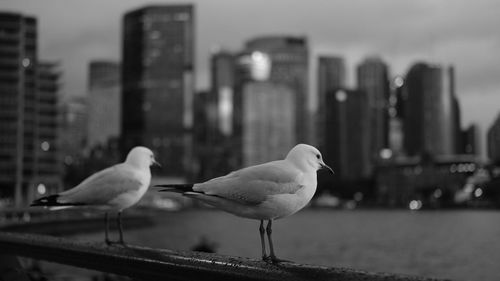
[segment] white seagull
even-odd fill
[[[166,184],[157,186],[166,188],[158,191],[179,192],[188,197],[193,198],[238,216],[253,219],[260,220],[260,235],[262,251],[262,260],[277,262],[283,261],[276,257],[271,236],[272,232],[272,221],[281,218],[291,215],[306,206],[313,196],[317,187],[317,170],[324,168],[333,173],[332,169],[324,163],[320,152],[315,147],[304,144],[297,144],[288,154],[284,160],[273,161],[235,171],[225,176],[212,179],[203,183],[189,184]],[[264,236],[266,230],[269,244],[270,256],[266,255],[265,241]],[[264,220],[268,220],[266,229],[264,229]]]
[[[30,206],[44,206],[48,207],[52,210],[81,206],[98,208],[105,211],[105,241],[108,246],[111,242],[108,237],[108,212],[113,211],[118,211],[117,219],[119,230],[119,243],[124,244],[121,220],[121,212],[137,203],[145,193],[150,185],[151,177],[150,166],[153,164],[159,164],[155,161],[153,152],[149,148],[137,146],[133,148],[128,154],[125,162],[113,166],[100,171],[92,175],[75,187],[60,193],[40,198],[34,201]]]

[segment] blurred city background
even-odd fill
[[[468,263],[458,259],[479,253],[500,231],[495,225],[500,218],[495,209],[500,206],[500,58],[497,53],[500,42],[495,30],[500,20],[500,4],[493,2],[395,1],[348,3],[344,1],[245,1],[182,1],[147,5],[139,1],[82,2],[72,3],[57,0],[41,1],[2,1],[0,10],[0,208],[19,211],[35,198],[72,187],[94,172],[122,161],[132,146],[143,145],[151,148],[162,166],[152,169],[154,183],[204,181],[239,168],[281,158],[298,142],[317,146],[336,175],[318,172],[318,190],[310,206],[322,209],[315,212],[309,209],[292,221],[299,242],[304,228],[298,222],[310,216],[318,223],[338,222],[332,229],[337,240],[351,235],[345,228],[356,232],[368,222],[376,221],[367,233],[379,233],[402,225],[388,236],[401,243],[402,256],[407,250],[407,232],[425,236],[425,244],[434,230],[440,242],[428,246],[434,263],[416,253],[413,262],[425,262],[427,267],[412,269],[412,261],[395,269],[404,272],[462,278],[464,273],[453,268]],[[193,202],[175,195],[159,194],[151,190],[136,209],[176,210],[191,209],[181,216],[193,217]],[[360,261],[352,252],[349,244],[332,246],[330,255],[344,251],[347,259],[330,262],[331,256],[324,251],[313,258],[316,263],[331,265],[358,266],[368,270],[391,271],[386,265],[375,266],[373,260]],[[463,243],[467,236],[477,242],[448,261],[438,254]],[[215,239],[210,229],[200,232],[215,241],[226,254],[243,255],[237,246],[230,247]],[[468,277],[477,280],[495,280],[499,272],[476,272],[467,267]],[[472,235],[450,239],[457,244],[443,245],[447,231],[473,231]],[[213,211],[198,211],[216,224],[223,224]],[[448,210],[444,213],[435,211],[416,218],[409,210]],[[354,252],[377,251],[361,241]],[[44,214],[22,213],[26,222]],[[314,252],[294,257],[306,263]],[[177,247],[182,244],[150,243],[156,246]],[[325,208],[338,210],[332,219]],[[294,258],[293,247],[282,250]],[[492,250],[486,260],[499,258]],[[388,242],[378,250],[386,251],[391,247]],[[469,223],[490,222],[474,228]],[[441,262],[454,265],[442,269]],[[247,256],[258,256],[251,249]],[[397,256],[387,263],[397,263]],[[69,212],[66,219],[78,214]],[[322,230],[318,236],[329,236]],[[354,213],[344,211],[361,208]]]

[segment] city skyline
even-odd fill
[[[283,34],[306,36],[310,42],[311,56],[310,70],[317,70],[315,57],[326,54],[341,56],[346,60],[348,86],[354,86],[355,68],[366,56],[378,55],[388,64],[391,77],[404,74],[412,64],[419,60],[431,63],[452,64],[456,70],[457,93],[462,113],[462,127],[467,127],[472,121],[480,125],[480,142],[481,156],[485,155],[485,133],[494,120],[499,110],[500,98],[497,93],[500,88],[500,82],[496,77],[500,67],[499,58],[493,56],[500,40],[491,36],[499,19],[499,4],[493,1],[459,2],[449,7],[445,1],[385,1],[381,3],[361,2],[354,4],[339,1],[331,2],[318,1],[312,2],[287,2],[287,9],[283,10],[283,2],[264,3],[259,1],[245,2],[234,2],[211,1],[209,5],[200,1],[178,1],[179,4],[193,3],[197,9],[196,56],[196,87],[203,90],[209,88],[209,56],[216,46],[231,50],[240,49],[248,38],[264,35]],[[71,95],[82,95],[86,93],[86,65],[92,59],[120,59],[121,17],[128,11],[142,7],[148,4],[140,1],[113,1],[104,7],[96,1],[74,3],[70,5],[61,0],[52,0],[41,4],[34,1],[8,1],[2,3],[2,10],[17,11],[37,17],[40,25],[40,56],[53,60],[59,60],[64,74],[61,80],[64,84],[62,92]],[[246,14],[259,14],[259,21],[241,20]],[[314,93],[316,85],[311,82],[310,91]],[[314,95],[310,107],[315,108],[316,104]],[[220,11],[230,11],[221,18]],[[172,4],[164,1],[157,4]]]

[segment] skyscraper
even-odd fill
[[[453,136],[455,145],[454,153],[461,154],[465,153],[470,155],[472,151],[472,146],[468,149],[464,148],[468,145],[467,143],[473,139],[468,139],[469,136],[466,136],[466,133],[462,130],[461,125],[461,113],[458,99],[455,95],[452,98],[452,127],[453,125],[452,132]],[[470,129],[474,130],[471,125]],[[465,152],[469,149],[469,153]],[[471,143],[468,144],[471,145],[473,144]]]
[[[327,106],[326,103],[327,92],[337,89],[346,87],[346,75],[345,64],[343,58],[339,57],[320,56],[318,63],[318,74],[317,72],[318,82],[317,88],[318,96],[318,105],[317,112],[314,118],[316,126],[317,145],[320,151],[324,150],[326,145],[325,140],[325,127]]]
[[[193,95],[194,81],[193,77],[194,59],[194,9],[192,5],[163,5],[161,6],[149,6],[127,13],[124,18],[123,28],[122,109],[122,154],[125,155],[133,146],[140,145],[148,146],[155,151],[162,166],[162,174],[185,176],[190,163],[191,145],[192,140],[191,131],[193,120]]]
[[[460,153],[465,154],[476,155],[477,156],[479,152],[479,147],[478,134],[479,130],[477,125],[475,124],[470,124],[466,129],[461,131],[461,136],[462,140],[461,142],[462,146],[462,150],[458,152]]]
[[[15,198],[15,202],[18,206],[26,196],[29,183],[34,174],[35,149],[36,104],[37,82],[37,23],[36,18],[15,13],[1,12],[0,17],[0,87],[1,91],[0,102],[0,195],[4,198]]]
[[[288,88],[292,92],[294,97],[292,106],[294,111],[295,119],[294,124],[295,128],[292,143],[308,142],[307,131],[308,119],[307,115],[308,93],[308,48],[306,38],[301,37],[283,36],[264,36],[247,41],[245,47],[245,52],[252,55],[254,59],[260,60],[258,57],[261,53],[263,58],[268,57],[270,61],[270,70],[269,77],[265,77],[265,72],[263,77],[253,77],[261,81],[267,81],[276,84],[280,84]],[[254,64],[254,67],[257,66],[260,64]]]
[[[65,166],[70,166],[75,164],[79,164],[86,151],[82,148],[87,147],[88,119],[88,112],[86,98],[82,96],[71,96],[63,99],[61,102],[59,112],[60,110],[60,136],[59,140],[60,146],[61,159]]]
[[[284,157],[289,149],[298,142],[305,142],[307,135],[307,72],[308,52],[306,39],[299,37],[278,36],[258,37],[247,42],[244,50],[236,56],[236,70],[233,103],[233,126],[235,138],[232,143],[235,162],[241,165],[249,165]]]
[[[367,94],[360,90],[349,90],[340,88],[328,91],[326,98],[326,107],[325,140],[327,145],[324,151],[324,158],[326,163],[333,163],[332,168],[342,181],[352,181],[369,178],[371,172],[370,167],[370,143],[368,135],[370,125]]]
[[[496,164],[500,164],[500,114],[498,114],[498,115],[489,129],[487,135],[487,140],[488,150],[487,148],[488,157],[492,162]]]
[[[357,80],[359,89],[364,91],[367,94],[370,118],[369,134],[370,142],[370,155],[373,160],[378,159],[382,150],[388,147],[388,129],[389,121],[388,114],[389,94],[390,96],[389,86],[388,71],[387,66],[380,58],[372,57],[364,60],[357,68]]]
[[[89,66],[88,99],[87,97],[88,119],[88,135],[87,144],[89,148],[99,145],[106,145],[110,139],[119,137],[120,133],[121,104],[120,79],[120,66],[117,62],[97,60],[91,62]]]
[[[242,131],[243,153],[243,166],[247,166],[284,158],[292,146],[295,146],[295,129],[296,119],[294,108],[295,99],[294,92],[288,87],[284,85],[271,82],[260,81],[246,83],[243,89],[243,98],[245,102],[243,109],[243,126]]]
[[[455,122],[456,118],[453,109],[454,88],[453,67],[446,68],[436,65],[430,65],[423,63],[417,63],[411,67],[406,76],[404,87],[407,94],[404,116],[404,141],[406,152],[411,156],[422,154],[435,155],[453,155],[456,151],[455,138]]]
[[[35,142],[34,146],[35,152],[35,159],[34,176],[31,181],[33,186],[37,189],[29,189],[28,196],[30,200],[43,194],[61,191],[62,185],[62,181],[61,176],[62,168],[60,164],[59,127],[58,95],[60,74],[57,63],[49,62],[38,62],[37,103],[37,109],[35,131]]]
[[[381,154],[382,158],[389,158],[395,155],[403,155],[403,142],[404,138],[403,129],[404,109],[404,105],[406,100],[404,94],[404,79],[400,76],[395,76],[391,81],[390,85],[391,91],[389,99],[388,111],[389,121],[388,134],[389,150],[385,150],[390,154]]]
[[[236,56],[231,53],[222,51],[214,54],[211,58],[212,91],[212,99],[210,102],[216,105],[217,128],[220,133],[225,136],[231,136],[233,133],[233,117],[234,95],[235,78],[236,68],[235,61],[236,63]]]

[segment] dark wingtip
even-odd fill
[[[56,194],[57,195],[52,195],[40,198],[33,201],[30,205],[31,206],[51,206],[56,205],[58,204],[57,199],[60,196]]]
[[[155,187],[168,187],[172,185],[164,184],[159,184],[157,185],[152,186]]]
[[[154,185],[154,187],[161,187],[164,188],[157,191],[159,192],[177,192],[181,193],[189,191],[192,191],[192,186],[193,188],[194,184],[157,184],[159,185]]]

